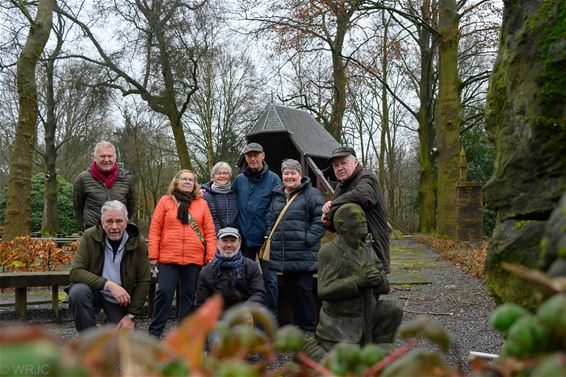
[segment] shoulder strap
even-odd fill
[[[272,228],[268,238],[269,241],[271,241],[272,236],[274,232],[274,231],[282,218],[285,212],[293,201],[299,194],[300,193],[297,193],[291,197],[281,211],[277,218],[275,223]]]
[[[188,216],[188,220],[189,224],[203,245],[205,245],[205,249],[206,249],[205,240],[201,230],[196,222],[196,221],[192,216],[188,210],[187,209]],[[173,200],[177,206],[179,205],[179,201],[172,195],[170,195]]]

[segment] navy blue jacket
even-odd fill
[[[212,188],[212,182],[206,182],[201,187],[207,191],[204,194],[204,199],[208,202],[208,206],[212,215],[216,230],[216,234],[222,227],[220,218],[221,216],[224,227],[237,227],[238,203],[238,198],[233,185],[232,186],[230,192],[225,194],[216,192]],[[218,208],[215,206],[217,202]]]
[[[272,197],[272,191],[274,187],[281,183],[279,176],[270,170],[264,160],[263,165],[263,170],[257,175],[253,175],[248,166],[242,173],[237,176],[233,186],[237,193],[239,202],[238,221],[240,232],[247,247],[258,247],[262,245],[264,241],[265,229],[266,224],[265,219]]]
[[[310,178],[303,176],[300,187],[291,195],[298,195],[287,209],[274,231],[271,242],[270,259],[270,268],[276,271],[317,272],[317,253],[320,248],[320,240],[326,231],[321,221],[322,209],[324,200],[319,190],[311,186]],[[273,190],[274,194],[266,220],[267,224],[266,236],[270,234],[271,228],[287,201],[282,183]]]

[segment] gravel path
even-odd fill
[[[432,317],[439,321],[448,332],[452,341],[453,347],[446,359],[449,364],[455,367],[461,366],[466,374],[470,374],[470,364],[468,358],[470,350],[497,354],[502,343],[502,339],[499,333],[491,328],[489,324],[489,319],[495,307],[495,302],[480,280],[469,277],[452,264],[440,259],[437,253],[426,246],[409,240],[392,242],[392,246],[407,248],[423,248],[422,258],[426,261],[434,261],[422,268],[421,273],[431,284],[412,285],[408,287],[399,287],[393,286],[393,291],[389,296],[395,298],[404,310],[403,323],[420,315],[424,315]],[[436,346],[422,342],[418,347],[437,351]]]
[[[447,362],[454,367],[460,366],[467,375],[470,371],[468,356],[470,351],[497,353],[502,341],[500,335],[489,327],[489,318],[495,307],[494,301],[479,280],[467,276],[453,265],[440,259],[437,253],[425,246],[409,240],[393,241],[392,247],[424,249],[420,257],[426,262],[420,272],[432,284],[405,285],[399,286],[393,285],[393,289],[388,298],[397,301],[405,311],[403,322],[420,315],[428,315],[439,321],[450,334],[454,346],[446,358]],[[75,329],[66,302],[61,307],[61,322],[55,323],[48,304],[28,305],[28,323],[39,324],[49,329],[66,341],[75,339],[78,335]],[[13,306],[2,306],[0,310],[0,327],[6,324],[6,321],[19,321]],[[146,331],[149,323],[148,318],[143,318],[138,321],[139,331]],[[418,347],[439,352],[434,345],[422,341]],[[176,324],[171,319],[168,323],[168,330]],[[398,340],[397,345],[403,344],[403,340]]]

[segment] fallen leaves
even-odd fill
[[[488,241],[474,242],[465,242],[433,237],[429,235],[420,234],[412,237],[416,241],[425,244],[437,251],[442,259],[449,261],[471,276],[479,279],[483,278],[485,262],[487,255]]]

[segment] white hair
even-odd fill
[[[281,168],[281,172],[283,173],[285,169],[295,170],[296,171],[301,175],[302,175],[302,169],[301,165],[298,160],[290,159],[286,159],[282,161]]]
[[[213,166],[213,167],[210,172],[210,178],[214,180],[214,177],[217,171],[223,168],[229,172],[229,176],[232,177],[232,169],[230,165],[227,163],[222,161],[217,163]]]
[[[112,210],[121,211],[124,215],[127,220],[128,216],[128,212],[126,206],[121,202],[117,200],[112,200],[104,203],[104,204],[101,208],[101,217],[103,217],[105,213],[106,212]]]
[[[114,154],[116,154],[116,150],[115,146],[111,143],[107,141],[99,141],[95,146],[93,152],[93,156],[96,156],[97,151],[101,148],[105,147],[107,148],[111,148],[114,152]]]

